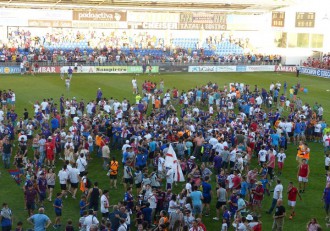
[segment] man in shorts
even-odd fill
[[[193,190],[195,191],[191,192],[190,196],[192,200],[193,208],[193,215],[196,217],[201,217],[202,213],[202,200],[204,199],[201,191],[199,191],[197,186],[195,185],[193,188]]]
[[[307,185],[310,172],[310,170],[309,165],[305,162],[307,162],[306,159],[302,159],[302,163],[299,165],[298,174],[299,189],[299,193],[304,193],[305,191],[306,185]]]
[[[227,196],[227,192],[225,188],[221,186],[223,185],[220,182],[219,187],[217,191],[217,201],[216,205],[217,217],[214,217],[213,220],[217,220],[218,221],[220,217],[220,210],[225,204],[226,206],[227,198],[226,200]]]
[[[62,208],[63,207],[62,200],[62,193],[58,192],[60,193],[57,193],[57,196],[54,202],[53,206],[55,211],[55,215],[56,215],[53,227],[55,229],[59,228],[61,225]]]
[[[67,196],[67,181],[69,178],[69,174],[67,170],[67,165],[64,165],[62,169],[59,171],[58,175],[60,183],[61,193],[62,191],[62,196],[68,197]]]
[[[51,136],[49,136],[47,141],[45,145],[46,153],[46,157],[48,166],[51,166],[53,168],[55,167],[54,162],[55,157],[54,154],[54,150],[55,146]]]
[[[257,183],[256,181],[256,186],[253,190],[252,188],[253,198],[253,211],[258,215],[262,214],[261,213],[261,207],[264,194],[264,191],[261,180],[260,182],[259,180]]]
[[[295,209],[297,194],[299,197],[301,201],[302,199],[302,198],[297,188],[294,186],[293,182],[289,182],[288,191],[287,189],[288,199],[288,205],[291,209],[291,211],[289,219],[292,220],[295,215]]]

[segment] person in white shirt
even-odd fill
[[[80,173],[78,169],[77,170],[77,166],[75,162],[74,164],[73,162],[72,167],[69,172],[69,177],[71,185],[71,190],[72,198],[75,199],[76,199],[76,194],[79,182],[79,175]]]
[[[262,147],[258,154],[258,161],[261,167],[266,161],[267,151],[266,151],[264,146],[262,146]]]
[[[84,174],[86,170],[88,164],[85,158],[83,153],[80,153],[80,155],[76,162],[77,166],[77,170],[78,168],[80,175],[79,173],[80,177],[84,176]]]
[[[285,155],[284,150],[285,149],[281,148],[279,153],[276,155],[278,160],[278,175],[281,175],[282,174],[282,170],[284,166],[284,162],[286,158],[286,153]]]
[[[103,193],[103,194],[100,199],[101,208],[100,210],[102,214],[102,217],[106,219],[108,218],[109,214],[109,206],[110,208],[108,190],[104,190]]]
[[[314,142],[319,142],[321,141],[322,133],[321,134],[322,127],[320,122],[318,122],[318,123],[314,125]]]
[[[83,225],[85,228],[86,226],[86,231],[92,231],[91,228],[92,225],[94,225],[98,226],[99,224],[99,222],[97,218],[94,214],[94,211],[93,210],[89,210],[89,214],[85,219]]]
[[[137,94],[138,91],[137,86],[137,81],[134,77],[132,80],[132,84],[133,94]]]
[[[60,170],[58,174],[61,190],[62,196],[65,196],[66,199],[67,197],[66,193],[67,189],[67,181],[69,178],[68,172],[67,169],[67,165],[64,165],[62,169]]]
[[[277,179],[277,184],[274,189],[272,204],[269,210],[268,212],[267,210],[267,214],[271,214],[273,211],[277,203],[278,198],[279,199],[282,199],[283,187],[282,183],[281,185],[281,180],[279,179]]]
[[[166,182],[167,184],[166,189],[172,189],[172,185],[174,180],[174,172],[172,168],[173,167],[166,167],[170,169],[167,170],[166,177]]]
[[[329,154],[326,154],[325,157],[325,166],[326,174],[328,174],[330,167],[330,159]]]

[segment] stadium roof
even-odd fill
[[[122,9],[137,10],[142,9],[144,10],[149,8],[153,10],[159,9],[160,10],[180,11],[189,10],[195,10],[206,9],[212,11],[225,11],[230,12],[253,13],[251,12],[259,13],[271,11],[280,8],[292,5],[301,0],[150,0],[77,0],[28,0],[30,1],[22,0],[0,0],[0,7],[15,8],[34,8],[39,9],[43,8],[52,9],[79,9],[83,8],[88,9],[94,9],[98,8],[107,9],[105,8],[114,9]]]

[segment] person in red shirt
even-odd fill
[[[292,220],[295,215],[295,209],[297,194],[299,197],[301,201],[302,199],[302,198],[299,192],[298,193],[298,189],[294,186],[293,182],[289,182],[287,193],[288,195],[288,205],[291,209],[291,211],[289,219]]]
[[[233,172],[234,176],[232,180],[233,184],[233,190],[240,190],[241,186],[241,177],[239,176],[237,171],[236,170]]]
[[[51,136],[49,136],[47,141],[45,145],[46,153],[46,157],[48,166],[50,166],[50,164],[53,168],[54,166],[54,158],[55,160],[54,152],[54,148],[55,146]]]
[[[299,193],[304,193],[307,184],[310,171],[309,166],[306,162],[306,159],[303,159],[301,164],[299,166],[298,173],[299,189]]]
[[[256,214],[260,215],[261,213],[261,206],[263,198],[264,192],[264,191],[261,180],[260,182],[259,180],[257,183],[256,181],[256,188],[252,189],[253,197],[253,210]]]

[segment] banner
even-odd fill
[[[127,73],[143,73],[143,71],[142,66],[128,66],[127,69]],[[159,73],[159,66],[152,66],[151,73]],[[149,67],[147,67],[146,73],[149,73]]]
[[[236,66],[236,72],[246,72],[246,66]]]
[[[296,66],[284,66],[276,65],[275,68],[275,72],[296,72],[297,70]]]
[[[38,68],[37,72],[40,73],[60,73],[60,68],[62,67],[58,66],[42,66]]]
[[[303,74],[315,76],[319,77],[330,78],[330,70],[320,69],[305,67],[300,67],[300,73]]]
[[[95,68],[95,72],[98,73],[127,73],[128,67],[126,66],[98,66],[96,67]]]
[[[159,69],[160,72],[171,72],[169,73],[178,72],[188,72],[188,66],[181,66],[171,65],[167,65],[165,66],[160,66]]]
[[[260,65],[258,66],[246,66],[246,72],[261,72],[265,71],[265,72],[269,71],[273,71],[275,70],[275,66],[273,65]]]
[[[0,74],[13,74],[20,73],[20,67],[18,66],[11,66],[9,67],[0,67]]]
[[[110,11],[104,11],[98,10],[94,11],[86,10],[82,10],[80,11],[73,11],[73,20],[84,21],[126,21],[127,17],[127,13],[126,12]]]
[[[116,29],[127,29],[127,22],[121,22],[113,21],[115,22],[107,21],[72,21],[72,27],[77,28],[93,28],[97,29],[97,28]]]
[[[28,26],[37,27],[68,27],[72,27],[72,21],[51,20],[28,20]]]
[[[180,14],[178,13],[172,13],[152,12],[131,12],[130,10],[127,14],[127,21],[130,22],[175,22],[175,23],[179,22]]]
[[[188,71],[189,72],[236,72],[236,66],[189,66]]]

